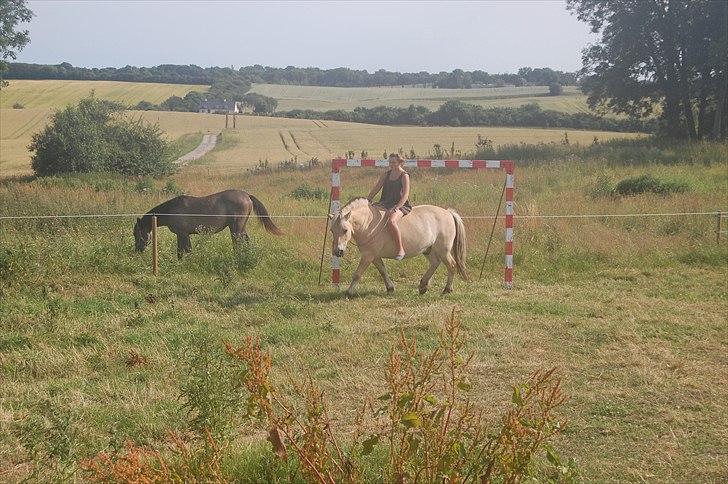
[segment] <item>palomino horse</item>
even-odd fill
[[[178,196],[153,208],[146,214],[137,220],[134,226],[135,250],[142,252],[149,243],[153,215],[157,215],[157,226],[167,226],[177,237],[177,253],[179,258],[192,250],[190,234],[207,233],[216,233],[229,226],[234,246],[248,238],[245,228],[252,209],[267,231],[279,236],[283,233],[272,221],[265,207],[258,199],[242,190],[227,190],[203,197],[185,196]]]
[[[443,293],[452,293],[453,276],[456,270],[464,280],[468,279],[466,271],[466,240],[464,227],[461,217],[453,210],[430,205],[414,206],[410,213],[399,221],[406,258],[423,254],[429,259],[430,265],[420,281],[419,290],[421,295],[427,291],[431,277],[441,262],[448,268],[448,278]],[[387,222],[384,211],[376,205],[371,205],[366,198],[357,198],[346,204],[337,215],[332,215],[331,231],[333,235],[332,254],[338,257],[343,256],[348,243],[352,239],[359,248],[361,258],[346,294],[351,297],[358,282],[369,264],[373,263],[383,278],[387,291],[392,292],[395,286],[386,271],[382,258],[394,258],[397,254],[397,246],[386,227]]]

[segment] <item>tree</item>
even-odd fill
[[[33,12],[25,6],[26,0],[2,0],[0,3],[0,88],[7,86],[7,82],[3,78],[3,74],[8,68],[5,60],[9,58],[14,60],[17,56],[17,52],[21,50],[27,45],[30,39],[28,30],[18,31],[16,29],[19,23],[29,22],[33,16]]]
[[[591,107],[598,107],[637,117],[647,117],[659,110],[664,134],[671,137],[687,137],[695,139],[711,135],[717,138],[726,136],[726,91],[728,87],[726,51],[728,47],[728,2],[705,0],[623,0],[619,1],[597,0],[567,0],[567,8],[581,20],[590,24],[592,31],[601,34],[601,40],[583,51],[583,67],[579,73],[584,76],[582,86]]]
[[[549,95],[554,96],[558,96],[562,94],[563,90],[561,84],[554,82],[553,82],[549,84]]]
[[[158,126],[146,124],[139,120],[133,120],[120,117],[121,109],[119,105],[91,97],[80,100],[79,105],[71,105],[53,115],[50,123],[44,130],[33,135],[29,149],[34,153],[31,161],[32,167],[36,174],[44,176],[68,173],[97,172],[113,172],[131,175],[152,175],[157,176],[171,173],[175,167],[166,157],[167,144],[162,137]]]

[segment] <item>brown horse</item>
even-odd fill
[[[191,252],[192,248],[189,234],[216,233],[229,226],[235,248],[240,242],[249,239],[245,228],[252,209],[260,219],[262,224],[267,231],[276,235],[282,235],[282,231],[273,223],[264,205],[255,197],[242,190],[228,190],[202,197],[186,196],[178,196],[153,208],[142,217],[137,219],[134,227],[135,249],[141,253],[151,240],[152,216],[157,215],[157,226],[167,226],[177,237],[177,250],[178,258],[182,258],[183,254]]]

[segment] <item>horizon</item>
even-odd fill
[[[586,24],[580,22],[568,12],[564,1],[454,2],[445,4],[430,2],[356,2],[343,4],[328,2],[213,2],[149,1],[84,2],[72,0],[49,2],[35,0],[28,3],[35,17],[21,28],[29,30],[31,41],[19,54],[15,62],[54,65],[67,62],[76,67],[96,68],[133,66],[192,65],[203,67],[234,67],[258,65],[279,68],[293,66],[301,68],[314,67],[324,70],[341,67],[372,72],[382,69],[391,72],[430,73],[480,70],[491,73],[515,73],[521,67],[547,67],[571,73],[581,68],[581,52],[595,37]],[[85,19],[84,25],[75,25],[79,16]]]

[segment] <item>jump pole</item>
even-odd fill
[[[406,168],[439,168],[462,169],[499,169],[505,171],[506,178],[505,183],[505,258],[504,287],[510,290],[513,286],[513,266],[514,176],[515,161],[509,160],[445,160],[411,159],[404,162]],[[330,214],[336,215],[341,210],[341,168],[348,167],[388,167],[388,159],[346,159],[341,158],[331,160],[331,195]],[[340,258],[333,255],[331,260],[332,274],[331,279],[333,284],[338,290],[340,283]]]

